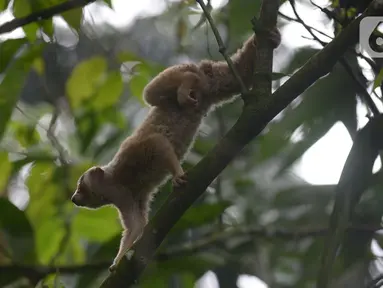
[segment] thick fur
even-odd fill
[[[79,178],[77,189],[72,197],[72,201],[77,205],[90,208],[97,208],[104,205],[113,204],[119,211],[124,231],[119,251],[111,267],[112,270],[142,233],[144,228],[148,221],[148,214],[150,201],[157,188],[164,183],[169,175],[173,175],[173,184],[179,185],[185,182],[186,178],[180,164],[193,142],[204,115],[214,106],[232,99],[240,90],[239,84],[233,76],[226,62],[217,62],[205,60],[197,64],[182,64],[171,67],[163,71],[148,84],[144,92],[144,98],[152,107],[143,123],[121,145],[119,150],[109,164],[103,167],[92,167]],[[244,44],[232,57],[234,63],[246,85],[249,86],[254,72],[255,44],[254,37],[250,37]],[[279,43],[278,37],[276,42],[277,47]]]
[[[233,76],[226,62],[222,61],[217,62],[208,60],[204,60],[197,64],[183,64],[170,67],[162,72],[147,85],[144,90],[144,98],[147,103],[153,106],[163,107],[169,105],[169,102],[173,102],[177,101],[179,105],[185,106],[191,103],[186,99],[191,91],[197,101],[197,105],[201,105],[200,109],[206,112],[212,105],[221,103],[229,100],[233,100],[235,95],[240,92],[240,87],[238,82]],[[244,83],[249,87],[254,71],[255,49],[255,37],[251,36],[244,44],[231,58]]]

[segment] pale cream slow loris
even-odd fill
[[[143,123],[128,137],[124,140],[115,156],[107,165],[100,167],[92,167],[83,174],[78,181],[77,188],[72,197],[72,202],[78,206],[96,209],[104,205],[113,204],[118,210],[124,230],[118,253],[109,270],[113,270],[125,254],[142,234],[144,228],[148,221],[148,213],[151,200],[158,187],[166,181],[170,173],[173,177],[173,184],[178,185],[182,184],[187,180],[180,164],[193,142],[203,117],[217,104],[231,100],[240,92],[240,86],[238,82],[233,76],[226,62],[204,60],[197,64],[186,64],[176,65],[168,68],[155,77],[144,89],[144,98],[149,105],[153,106]],[[244,44],[231,58],[244,83],[249,87],[254,73],[254,61],[256,53],[254,36],[252,36]],[[269,34],[274,47],[278,46],[281,38],[277,29],[273,29]]]

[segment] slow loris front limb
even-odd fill
[[[109,269],[113,271],[124,256],[142,234],[145,227],[148,221],[148,195],[140,195],[140,201],[134,201],[134,199],[125,199],[119,208],[121,221],[125,229],[122,236],[118,253]],[[173,185],[177,186],[187,182],[184,176],[184,172],[171,144],[165,137],[160,134],[156,134],[147,138],[143,145],[147,148],[148,153],[152,154],[161,165],[173,175]],[[125,197],[130,198],[134,193],[127,193]]]
[[[207,83],[205,77],[201,74],[196,64],[183,64],[174,66],[168,68],[155,77],[145,88],[143,94],[144,99],[150,106],[165,107],[172,104],[176,104],[182,107],[189,106],[197,106],[201,93],[207,89]]]

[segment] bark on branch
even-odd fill
[[[318,79],[327,74],[349,47],[357,42],[360,21],[363,17],[371,15],[383,15],[383,0],[374,0],[363,14],[346,28],[330,43],[322,50],[315,55],[270,97],[264,97],[269,94],[270,81],[264,77],[260,77],[256,87],[256,98],[263,100],[254,104],[246,105],[241,115],[236,123],[227,134],[188,174],[188,183],[183,187],[174,191],[168,198],[166,202],[146,227],[143,236],[133,248],[133,255],[128,259],[123,259],[115,272],[106,278],[101,287],[128,287],[137,282],[139,277],[170,230],[183,214],[204,192],[208,186],[246,145],[255,137],[260,134],[267,124],[288,105]],[[277,7],[278,0],[264,0],[261,13],[269,11],[271,15],[261,14],[260,20],[262,26],[267,27],[275,26],[270,22],[264,25],[263,21],[276,18],[277,11],[271,11],[270,7]],[[261,53],[258,65],[268,67],[261,71],[271,73],[269,61],[271,53]],[[262,47],[262,39],[259,47]]]

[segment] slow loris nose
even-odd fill
[[[81,197],[78,197],[80,196],[76,193],[71,197],[71,201],[76,205],[77,205],[81,204],[79,202],[81,201],[79,201]]]

